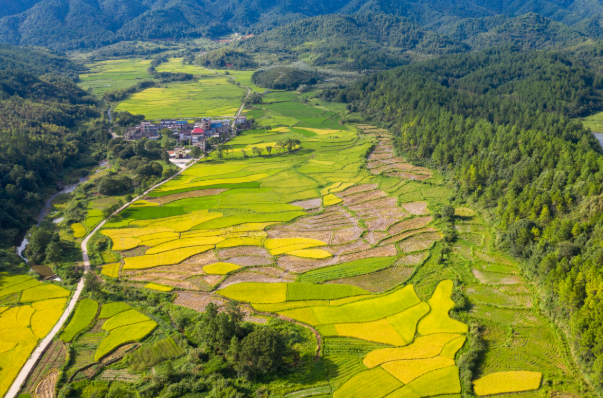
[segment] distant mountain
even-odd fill
[[[328,14],[357,14],[380,13],[409,18],[429,29],[442,29],[468,18],[488,18],[500,15],[515,16],[533,12],[552,20],[570,25],[581,24],[581,31],[587,34],[600,35],[596,16],[603,13],[603,0],[513,0],[509,1],[493,0],[256,0],[8,0],[0,0],[0,42],[23,45],[36,45],[47,46],[57,49],[72,49],[84,47],[97,47],[125,40],[211,36],[217,36],[233,32],[258,33],[307,18]]]
[[[464,42],[474,50],[479,50],[500,45],[504,43],[510,43],[525,49],[540,49],[572,46],[589,40],[584,34],[559,22],[555,22],[538,14],[530,13],[517,17],[499,16],[476,19],[475,18],[462,20],[447,27],[440,29],[439,32],[448,36],[452,39]]]
[[[436,55],[455,53],[467,51],[469,47],[460,42],[427,30],[409,19],[395,16],[376,14],[363,14],[354,16],[340,15],[328,15],[305,19],[261,34],[239,43],[239,47],[253,53],[285,53],[303,57],[316,66],[337,66],[344,69],[385,69],[407,63],[412,60],[421,59]]]

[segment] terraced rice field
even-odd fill
[[[517,264],[491,250],[489,232],[477,214],[467,206],[459,207],[457,218],[461,230],[451,252],[442,256],[443,222],[435,216],[451,192],[432,171],[411,165],[394,156],[392,140],[387,132],[370,126],[351,127],[338,124],[338,115],[298,102],[271,102],[249,113],[271,129],[248,131],[227,144],[221,161],[215,154],[154,191],[99,232],[112,240],[113,249],[122,253],[120,278],[143,286],[170,286],[178,296],[174,303],[201,311],[211,302],[221,306],[231,299],[247,303],[256,311],[300,323],[322,335],[325,378],[318,384],[289,387],[294,397],[313,393],[336,397],[459,397],[461,393],[516,392],[539,388],[534,377],[497,376],[502,372],[533,372],[549,379],[564,380],[554,388],[573,393],[579,389],[566,353],[554,343],[558,336],[531,306],[531,294],[517,271]],[[459,359],[468,349],[471,322],[483,324],[488,347],[474,374],[475,385],[460,378]],[[102,327],[111,331],[96,350],[96,357],[106,355],[106,345],[124,344],[113,332],[122,329],[131,309],[118,304],[102,306],[100,318],[109,319]],[[458,311],[454,300],[462,291],[473,305],[471,312]],[[301,142],[288,150],[276,144],[290,137]],[[145,333],[146,322],[141,316],[132,332]],[[266,148],[261,156],[250,153],[252,147]]]
[[[42,339],[49,333],[59,319],[68,300],[69,291],[53,284],[43,284],[25,275],[13,275],[5,273],[0,273],[0,298],[15,295],[20,296],[20,300],[0,308],[0,396],[4,395],[41,338]]]

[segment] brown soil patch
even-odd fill
[[[403,232],[415,229],[423,228],[434,220],[432,216],[427,217],[418,217],[411,219],[403,221],[391,227],[388,231],[390,235],[396,235]]]
[[[148,246],[140,246],[133,249],[125,251],[120,252],[123,257],[132,257],[141,256],[145,254],[146,252],[150,247]]]
[[[160,205],[174,201],[182,199],[200,197],[217,195],[228,190],[229,189],[207,189],[205,190],[200,190],[174,194],[155,198],[153,197],[145,197],[146,201],[160,204]]]
[[[61,368],[64,364],[67,358],[66,350],[64,344],[58,339],[53,341],[40,360],[36,365],[30,376],[28,378],[23,389],[26,392],[34,392],[35,388],[50,371]]]
[[[426,250],[431,247],[433,243],[441,239],[442,237],[439,233],[435,232],[413,236],[399,243],[398,245],[401,251],[407,253]]]
[[[115,381],[128,382],[133,383],[138,381],[142,376],[140,375],[130,374],[127,369],[115,370],[108,369],[108,370],[103,371],[99,377],[100,380]]]
[[[362,229],[358,228],[350,227],[340,229],[333,231],[333,235],[331,241],[331,245],[338,245],[342,244],[359,239],[359,238],[362,233]]]
[[[43,378],[36,388],[35,393],[36,398],[55,398],[55,386],[58,380],[59,374],[59,369],[54,369],[47,375]]]
[[[184,280],[190,277],[190,273],[167,272],[144,272],[134,276],[149,278],[160,278],[174,280]]]
[[[399,218],[388,218],[378,217],[380,218],[375,218],[364,221],[370,231],[386,231],[392,225],[399,221]]]
[[[371,293],[379,293],[391,289],[404,282],[409,278],[413,271],[414,267],[391,267],[384,270],[375,272],[370,274],[336,280],[327,283],[347,284],[357,286],[366,290]]]
[[[210,264],[218,261],[214,251],[209,251],[191,257],[183,261],[180,265],[198,265],[202,266]]]
[[[225,259],[225,263],[226,262],[238,265],[243,267],[248,266],[270,265],[274,262],[271,258],[251,256],[245,256],[243,257],[236,257]]]
[[[95,333],[104,332],[104,331],[102,328],[107,319],[98,319],[96,323],[86,334],[91,334]]]
[[[371,245],[363,240],[358,240],[344,245],[330,246],[323,249],[334,255],[337,255],[353,253],[370,249]]]
[[[298,206],[306,210],[311,209],[320,208],[322,205],[322,199],[320,198],[316,198],[318,199],[313,199],[302,201],[295,202],[291,203],[291,205]]]
[[[429,210],[427,208],[428,203],[426,202],[420,201],[422,202],[415,202],[407,203],[400,205],[409,213],[415,215],[420,215],[429,214]]]
[[[300,230],[296,231],[292,230],[281,230],[276,228],[268,231],[268,238],[272,239],[279,238],[277,239],[290,238],[306,238],[319,240],[324,242],[329,243],[331,236],[331,231],[314,231]]]
[[[257,246],[240,246],[238,247],[234,247],[222,249],[218,251],[218,254],[221,259],[224,259],[239,256],[253,256],[272,257],[268,251],[265,248]]]
[[[380,241],[380,245],[385,245],[394,243],[402,240],[414,235],[416,235],[429,232],[435,232],[438,230],[432,227],[428,227],[428,228],[419,229],[406,232],[393,236],[381,242]]]
[[[477,279],[483,284],[498,284],[503,285],[518,284],[522,282],[522,280],[516,276],[507,274],[497,274],[489,272],[485,272],[473,269],[472,272],[476,279]]]
[[[213,286],[219,283],[223,278],[223,276],[221,275],[205,275],[207,276],[203,276],[202,279],[207,285],[212,286]]]
[[[286,255],[284,256],[278,256],[278,266],[290,272],[299,273],[305,272],[314,269],[336,264],[338,259],[334,258],[324,260],[310,259],[291,256]]]
[[[356,253],[344,255],[340,256],[340,262],[346,262],[353,261],[361,259],[379,257],[386,257],[393,256],[397,255],[397,251],[394,245],[390,245],[375,248]]]
[[[220,286],[222,288],[235,284],[247,282],[277,283],[288,282],[295,280],[294,276],[283,278],[273,276],[260,273],[248,272],[241,272],[227,278]]]
[[[249,271],[252,272],[257,272],[273,276],[280,277],[284,275],[285,271],[281,269],[274,267],[256,267],[254,268],[250,268]]]
[[[174,302],[174,304],[193,309],[200,312],[204,312],[206,307],[210,302],[218,306],[221,306],[226,303],[226,301],[214,295],[207,293],[196,292],[178,291],[178,296]]]
[[[353,212],[359,213],[370,210],[375,211],[376,209],[385,208],[390,211],[394,209],[391,208],[397,206],[397,199],[393,197],[384,197],[384,198],[359,204],[358,205],[350,206],[350,210],[355,211]]]
[[[421,263],[426,259],[427,259],[429,255],[428,251],[423,253],[413,254],[405,256],[401,258],[397,261],[395,265],[398,266],[413,266],[417,265]]]
[[[193,290],[199,290],[199,287],[192,283],[187,281],[177,281],[166,279],[159,279],[159,278],[154,280],[154,282],[164,285],[171,286],[175,288]]]
[[[378,184],[362,184],[364,185],[359,185],[351,187],[347,189],[342,192],[336,194],[336,196],[343,197],[355,194],[366,191],[372,191],[378,188]]]
[[[387,233],[382,232],[370,231],[367,237],[367,241],[371,244],[374,245],[378,242],[387,237]]]
[[[377,199],[384,198],[382,197],[387,197],[387,193],[383,191],[379,190],[375,190],[371,191],[362,192],[357,194],[347,196],[343,196],[343,201],[347,206],[351,206]]]
[[[138,343],[130,343],[132,344],[128,344],[121,347],[115,351],[110,355],[102,359],[101,362],[104,365],[108,364],[108,363],[121,358],[128,352],[141,345]]]

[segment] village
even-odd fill
[[[197,147],[204,152],[208,150],[210,141],[213,137],[216,142],[224,143],[236,137],[237,133],[250,128],[252,124],[253,120],[248,120],[247,116],[241,115],[232,119],[214,120],[208,117],[197,121],[191,122],[185,120],[167,119],[163,119],[158,122],[144,121],[133,127],[127,128],[123,138],[129,141],[135,141],[145,138],[151,140],[160,140],[166,133],[168,129],[171,133],[171,138],[179,144],[172,150],[168,151],[170,158],[176,160],[187,159],[191,148]]]

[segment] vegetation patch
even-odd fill
[[[173,290],[174,289],[172,286],[168,286],[162,285],[155,283],[149,283],[144,286],[145,288],[158,291],[165,292],[169,292]]]
[[[73,229],[73,234],[75,238],[79,238],[84,237],[87,233],[86,228],[80,223],[75,223],[71,225],[72,231]]]
[[[124,311],[117,314],[108,319],[103,325],[102,329],[108,331],[128,325],[151,320],[146,316],[133,309],[130,310]]]
[[[60,339],[66,342],[71,342],[76,335],[87,327],[95,318],[97,314],[99,306],[97,301],[89,299],[84,299],[79,301],[71,320],[60,335]]]
[[[21,302],[29,302],[52,299],[53,298],[65,297],[69,296],[71,292],[59,286],[51,284],[43,284],[43,285],[31,288],[23,291],[21,297]]]
[[[132,307],[128,304],[124,302],[115,302],[111,303],[103,304],[98,319],[107,319],[112,317],[122,312],[130,310]]]
[[[120,346],[126,343],[142,339],[152,332],[157,325],[154,321],[149,320],[115,328],[109,332],[109,333],[100,343],[94,357],[96,362]]]
[[[104,264],[102,267],[101,273],[104,275],[114,278],[118,278],[121,265],[121,263],[112,263],[110,264]]]
[[[168,337],[149,345],[144,345],[126,356],[126,360],[131,370],[135,372],[140,372],[164,361],[177,358],[184,354],[185,351],[171,338]]]

